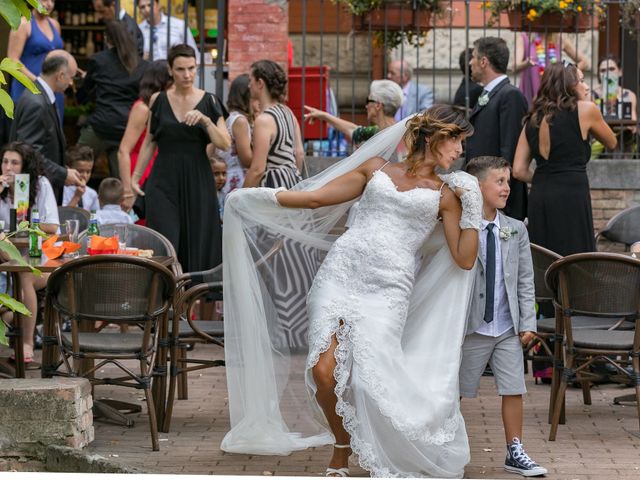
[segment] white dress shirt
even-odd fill
[[[51,104],[55,104],[55,94],[51,88],[47,83],[42,77],[39,76],[36,78],[38,82],[39,81],[43,88]]]
[[[130,215],[123,211],[120,205],[113,205],[110,204],[102,206],[104,207],[96,212],[96,218],[98,225],[113,224],[121,223],[126,224],[132,224],[133,220]]]
[[[82,208],[88,211],[96,211],[100,208],[98,199],[98,195],[96,191],[90,187],[87,186],[84,193],[82,197]],[[63,195],[62,206],[68,206],[75,193],[77,187],[74,185],[65,185],[63,189]]]
[[[489,93],[500,83],[506,78],[509,78],[504,74],[497,77],[486,85],[485,87],[484,85],[484,90],[488,93]]]
[[[502,266],[501,243],[499,232],[500,226],[499,217],[497,213],[495,218],[491,223],[483,218],[482,225],[482,229],[480,233],[480,250],[483,260],[486,266],[487,238],[488,231],[486,227],[490,223],[496,224],[493,230],[496,250],[495,261],[494,313],[493,321],[489,323],[485,323],[475,332],[479,334],[494,337],[499,337],[509,330],[513,328],[513,322],[511,317],[504,279]]]
[[[144,57],[150,59],[149,50],[150,52],[150,36],[153,32],[153,60],[167,59],[169,49],[173,46],[179,44],[186,43],[196,51],[196,60],[198,63],[200,54],[190,28],[187,28],[187,35],[186,42],[184,40],[184,34],[185,22],[181,19],[171,16],[169,26],[169,18],[165,14],[161,13],[161,21],[155,27],[151,27],[150,23],[146,20],[140,23],[139,26],[142,32],[144,40]],[[170,40],[167,46],[167,31],[170,26]]]

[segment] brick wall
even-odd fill
[[[94,440],[91,387],[88,379],[76,378],[58,378],[51,379],[3,379],[0,383],[0,449],[5,455],[9,452],[21,452],[39,455],[47,445],[59,445],[82,449]]]
[[[248,73],[253,62],[263,59],[268,59],[278,62],[286,71],[287,66],[288,18],[288,6],[285,0],[228,0],[228,46],[229,76],[230,80],[243,73]]]

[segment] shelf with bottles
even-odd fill
[[[104,49],[104,30],[72,30],[68,31],[64,31],[62,36],[65,50],[72,54],[77,59],[75,60],[85,59]]]
[[[85,0],[66,0],[56,2],[56,8],[52,13],[52,17],[57,19],[61,26],[62,30],[72,28],[83,27],[104,28],[103,24],[99,24],[94,11],[92,2]]]

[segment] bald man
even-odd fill
[[[51,183],[59,203],[62,199],[62,190],[65,185],[82,185],[83,182],[77,170],[65,167],[65,158],[66,142],[55,104],[55,93],[63,93],[72,83],[77,70],[77,64],[73,56],[62,50],[54,50],[48,54],[43,62],[41,73],[36,79],[35,85],[41,93],[33,94],[28,89],[24,91],[16,105],[10,136],[10,141],[19,140],[29,144],[37,150],[43,157],[43,171]]]
[[[402,88],[404,96],[404,101],[401,107],[397,112],[394,118],[399,121],[414,113],[423,111],[433,105],[434,101],[434,95],[432,90],[427,86],[412,81],[412,66],[407,60],[394,60],[389,63],[388,68],[387,78],[395,82]]]

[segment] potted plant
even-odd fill
[[[422,42],[425,34],[431,29],[431,22],[432,14],[440,11],[438,0],[333,0],[338,3],[345,5],[354,16],[353,27],[355,31],[372,31],[374,35],[374,45],[379,46],[385,46],[389,49],[396,47],[406,39],[411,44],[415,45]]]
[[[505,11],[509,18],[509,29],[517,31],[558,32],[583,32],[592,27],[591,14],[600,15],[605,12],[598,6],[599,1],[585,0],[491,0],[483,3],[482,7],[490,13],[489,24],[496,24],[501,14]]]
[[[633,34],[637,34],[637,30],[640,26],[640,0],[627,0],[626,2],[622,2],[620,6],[622,18],[622,23],[625,29],[626,29]]]

